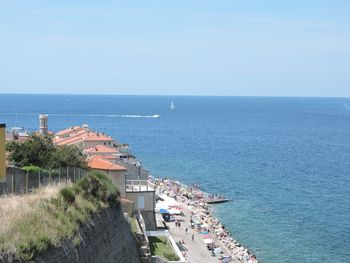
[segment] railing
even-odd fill
[[[154,184],[147,180],[126,180],[126,191],[128,192],[132,192],[149,191],[154,191],[155,187]]]
[[[75,167],[63,167],[55,169],[43,170],[37,173],[33,173],[27,172],[19,168],[15,167],[8,167],[6,173],[6,182],[2,186],[2,190],[0,187],[0,194],[18,194],[29,193],[41,186],[43,186],[54,183],[58,183],[75,182],[81,178],[86,175],[86,170],[81,168]]]
[[[136,210],[134,215],[135,215],[137,221],[142,233],[143,237],[145,240],[148,247],[149,247],[149,242],[148,237],[146,233],[146,225],[142,215],[138,209]]]

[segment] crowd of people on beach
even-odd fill
[[[198,184],[187,186],[183,185],[179,182],[165,179],[163,179],[154,182],[157,188],[164,193],[174,198],[179,202],[188,207],[192,212],[190,220],[191,228],[197,230],[199,235],[208,236],[213,240],[213,243],[207,244],[207,248],[213,256],[216,255],[213,251],[222,251],[221,258],[233,258],[238,262],[247,263],[258,263],[256,256],[238,242],[234,240],[229,232],[221,222],[211,214],[211,207],[204,202],[205,198],[220,198],[220,195],[207,195],[201,191]],[[230,261],[222,259],[222,262],[230,262]],[[191,238],[194,239],[194,234]],[[188,229],[186,227],[186,234]],[[226,254],[227,257],[222,256]],[[175,225],[178,226],[179,222]]]

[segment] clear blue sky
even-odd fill
[[[99,1],[0,0],[0,93],[76,93],[188,95],[306,96],[350,96],[350,0],[215,0]]]

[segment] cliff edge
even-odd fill
[[[119,197],[115,189],[109,187],[109,179],[102,174],[89,175],[74,186],[61,188],[57,197],[38,202],[33,196],[29,196],[35,203],[22,218],[16,219],[16,222],[7,222],[8,227],[4,230],[1,238],[0,263],[25,263],[30,262],[61,263],[65,262],[74,263],[94,263],[100,262],[109,263],[124,262],[137,263],[141,262],[139,254],[139,246],[126,219],[120,206]]]

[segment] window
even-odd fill
[[[138,196],[137,202],[139,210],[140,209],[144,209],[145,203],[145,197],[143,196]]]

